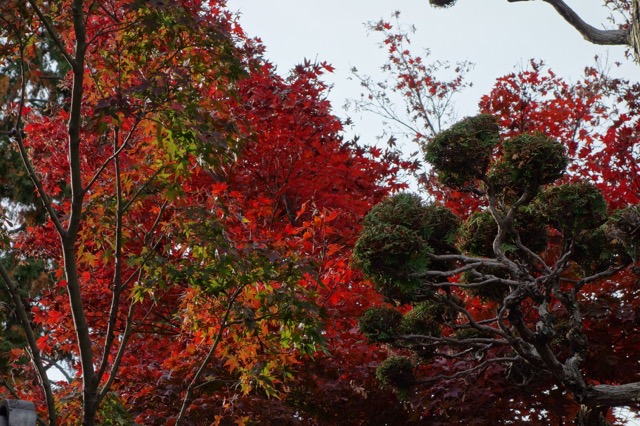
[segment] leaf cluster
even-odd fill
[[[363,230],[354,250],[354,258],[361,269],[378,283],[389,284],[404,290],[412,290],[417,288],[420,282],[413,274],[427,270],[430,264],[430,254],[437,250],[441,250],[453,241],[458,223],[457,218],[446,209],[435,206],[426,206],[418,196],[405,193],[393,196],[376,205],[365,218]]]
[[[550,187],[540,193],[535,202],[535,207],[549,224],[567,236],[576,236],[581,231],[594,229],[603,224],[607,218],[607,205],[602,193],[599,189],[592,184],[585,182],[580,182]]]
[[[493,150],[499,141],[499,128],[495,118],[489,115],[480,115],[464,119],[437,135],[432,141],[427,144],[425,158],[434,168],[438,173],[438,178],[441,183],[456,188],[465,188],[473,185],[475,181],[484,177],[490,162]]]
[[[381,363],[376,370],[376,377],[381,383],[401,389],[408,388],[416,382],[414,371],[415,367],[409,358],[404,356],[392,356]]]
[[[488,179],[496,186],[496,190],[517,190],[521,191],[528,188],[535,191],[539,186],[548,184],[553,182],[562,176],[568,164],[568,159],[563,146],[556,141],[540,133],[522,134],[506,140],[502,143],[503,156],[501,160],[493,165]]]

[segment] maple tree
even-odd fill
[[[604,0],[604,7],[607,7],[617,14],[621,15],[623,22],[615,29],[600,29],[593,26],[584,21],[577,12],[563,0],[542,0],[552,6],[556,11],[566,22],[572,26],[589,42],[600,45],[616,45],[629,46],[634,54],[637,62],[640,57],[640,2],[637,0]],[[431,5],[438,8],[446,8],[454,5],[458,0],[428,0]],[[509,2],[517,2],[530,1],[532,0],[506,0]]]
[[[407,187],[397,177],[398,170],[410,168],[412,164],[400,160],[394,151],[360,147],[353,141],[344,141],[340,134],[343,124],[331,113],[329,101],[325,98],[327,87],[318,79],[322,72],[332,70],[325,64],[306,64],[295,68],[288,79],[274,78],[272,69],[267,66],[240,87],[242,115],[248,117],[248,125],[258,131],[229,172],[229,188],[246,193],[252,204],[251,210],[257,216],[251,220],[253,237],[285,243],[300,256],[314,261],[317,266],[317,283],[310,284],[317,292],[317,300],[326,313],[325,325],[326,351],[304,359],[304,367],[287,383],[291,390],[282,397],[288,409],[276,401],[259,401],[262,407],[251,413],[254,419],[289,421],[295,415],[309,422],[341,422],[345,410],[364,423],[381,418],[380,408],[385,407],[386,418],[404,418],[404,412],[387,390],[378,390],[372,370],[364,365],[383,359],[384,351],[368,345],[357,330],[357,317],[380,298],[350,265],[351,250],[360,230],[359,221],[370,208],[391,191]],[[279,411],[270,411],[267,417],[258,417],[266,405],[277,405]]]
[[[412,360],[393,357],[379,367],[378,378],[406,389],[400,392],[429,422],[447,424],[454,421],[483,423],[487,419],[509,423],[516,418],[559,423],[576,416],[586,422],[599,411],[613,418],[606,402],[591,412],[574,401],[583,399],[553,374],[538,374],[546,368],[532,367],[510,345],[497,345],[491,330],[482,330],[503,315],[508,328],[515,325],[507,313],[515,310],[523,313],[522,325],[529,326],[536,340],[544,330],[557,334],[547,340],[553,355],[563,362],[580,359],[578,371],[585,376],[586,388],[632,382],[638,335],[629,322],[637,318],[637,261],[631,246],[638,243],[633,223],[625,233],[616,230],[621,216],[637,221],[638,187],[637,160],[638,120],[637,102],[638,84],[609,77],[597,68],[588,67],[583,78],[571,84],[533,60],[530,68],[499,78],[492,92],[481,99],[480,110],[496,119],[491,143],[485,145],[482,138],[465,136],[467,130],[491,123],[470,119],[437,136],[419,121],[410,121],[433,113],[419,104],[419,94],[427,90],[433,78],[421,78],[414,89],[401,92],[410,108],[394,117],[416,131],[410,136],[426,149],[434,170],[422,180],[433,205],[426,205],[417,197],[406,194],[392,197],[371,211],[356,252],[362,266],[377,283],[377,287],[393,305],[385,305],[368,312],[361,321],[361,328],[369,337],[395,349],[399,357],[413,353]],[[536,192],[550,191],[546,203],[555,200],[568,212],[566,197],[544,186],[560,176],[559,172],[543,178],[544,167],[553,166],[554,157],[559,171],[568,166],[560,181],[552,184],[561,188],[587,188],[609,204],[600,221],[610,218],[597,232],[585,231],[580,238],[602,238],[598,241],[580,242],[575,230],[563,229],[550,212],[544,214],[532,208],[545,203],[532,201]],[[514,260],[540,282],[557,272],[564,282],[549,295],[550,311],[533,292],[507,310],[505,303],[512,302],[522,281],[511,287],[490,287],[505,277],[493,263]],[[379,22],[375,29],[384,33],[392,67],[408,63],[410,69],[386,87],[405,87],[405,78],[423,71],[407,48],[396,50],[392,40],[410,41],[389,23]],[[521,203],[513,226],[519,232],[520,240],[507,235],[495,252],[492,243],[498,232],[495,217],[501,221],[515,204]],[[612,242],[620,252],[607,258],[588,261],[587,247],[601,247]],[[569,285],[599,271],[598,281],[573,288],[576,306],[564,297]],[[581,332],[589,346],[570,345],[571,339],[578,339]],[[374,92],[364,105],[382,105]],[[537,163],[534,173],[527,174],[527,163]],[[589,194],[576,192],[571,198],[574,202]],[[570,333],[572,316],[580,333]],[[630,397],[619,404],[636,408]],[[479,418],[477,406],[487,407]],[[550,232],[547,242],[536,240]],[[556,155],[561,146],[565,160]],[[525,189],[531,193],[518,202]],[[527,247],[535,259],[523,254]],[[505,256],[502,261],[497,255],[502,248]],[[618,389],[635,389],[636,383]]]
[[[49,424],[124,422],[133,420],[152,423],[159,396],[149,380],[170,382],[173,374],[180,377],[181,386],[173,392],[178,402],[162,422],[185,423],[199,391],[233,381],[245,393],[257,388],[272,396],[280,378],[288,376],[297,356],[314,350],[321,341],[318,331],[320,314],[302,281],[307,274],[304,261],[293,257],[287,248],[251,239],[239,194],[226,192],[216,174],[238,153],[240,135],[231,106],[235,101],[235,82],[247,73],[253,48],[222,3],[184,2],[169,5],[138,2],[10,2],[3,3],[3,62],[18,64],[4,75],[3,132],[13,148],[11,164],[19,157],[25,169],[15,168],[38,192],[33,209],[42,213],[16,230],[3,229],[3,250],[14,262],[0,266],[3,293],[9,294],[9,315],[2,330],[18,330],[19,339],[1,338],[12,347],[2,364],[11,367],[13,380],[3,374],[2,388],[14,396],[36,400]],[[68,380],[52,384],[47,370],[62,363],[70,365],[59,369]],[[40,84],[54,70],[61,79],[56,87],[41,89]],[[145,401],[142,412],[130,412],[136,401]],[[56,66],[48,48],[56,51],[63,64]],[[31,97],[49,96],[50,102],[34,101]],[[25,276],[24,266],[34,269]]]
[[[401,166],[393,153],[372,152],[341,139],[341,122],[330,112],[330,105],[324,96],[327,89],[320,79],[322,73],[332,69],[326,64],[307,63],[295,68],[288,78],[279,77],[269,63],[262,63],[245,78],[237,82],[237,102],[231,106],[232,115],[238,118],[239,132],[248,136],[236,160],[213,173],[218,197],[234,199],[233,205],[243,220],[225,222],[225,231],[251,239],[252,244],[269,245],[306,262],[306,274],[299,284],[309,291],[307,309],[322,308],[326,353],[309,354],[293,361],[302,368],[290,371],[284,382],[287,389],[276,398],[266,399],[264,392],[243,394],[237,391],[236,381],[220,367],[212,371],[219,377],[223,375],[227,378],[198,393],[189,420],[204,423],[214,415],[220,419],[234,418],[287,423],[296,417],[311,422],[338,416],[338,405],[348,399],[351,412],[368,412],[357,403],[375,401],[389,407],[397,417],[405,415],[388,391],[378,389],[370,369],[360,365],[370,357],[382,359],[382,351],[368,346],[357,330],[357,317],[378,297],[350,268],[351,248],[359,231],[358,221],[371,206],[388,194],[390,187],[404,188],[394,175]],[[176,364],[159,361],[154,376],[164,378],[148,386],[144,362],[132,367],[123,378],[124,391],[142,386],[147,389],[144,395],[135,395],[131,405],[148,417],[149,422],[170,418],[178,398],[183,367],[176,369]],[[236,345],[230,344],[225,356],[226,362],[238,359]],[[190,364],[190,353],[183,353],[173,361]],[[356,343],[369,350],[354,354],[353,347]],[[336,366],[335,357],[344,357],[344,367]]]
[[[2,359],[0,391],[37,402],[41,420],[53,424],[131,424],[206,424],[247,419],[288,422],[299,416],[314,422],[339,419],[341,406],[370,417],[382,405],[397,419],[405,415],[388,390],[378,390],[371,369],[360,365],[381,360],[385,351],[365,343],[357,328],[357,317],[379,298],[357,272],[351,271],[350,258],[362,215],[391,191],[406,187],[397,178],[398,170],[412,168],[392,150],[366,149],[341,138],[341,122],[332,114],[320,76],[332,67],[305,62],[284,79],[262,57],[263,49],[255,40],[248,40],[222,2],[157,3],[113,1],[107,3],[14,1],[2,5],[1,16],[5,18],[3,56],[10,65],[3,69],[3,147],[9,167],[3,169],[7,219],[16,211],[18,227],[3,229],[2,293],[8,295],[0,343],[8,351]],[[64,379],[51,383],[51,368],[57,368]],[[324,343],[325,353],[315,352]]]

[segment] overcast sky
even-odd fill
[[[475,84],[460,100],[456,107],[460,116],[476,114],[479,97],[490,90],[496,78],[511,72],[519,65],[526,65],[531,58],[541,59],[560,76],[575,80],[579,78],[585,66],[594,64],[595,54],[612,62],[623,61],[623,66],[613,72],[632,78],[640,72],[640,68],[624,58],[624,48],[595,46],[587,42],[555,12],[551,6],[541,1],[509,3],[505,0],[459,0],[457,5],[448,9],[431,8],[426,0],[228,0],[229,9],[241,12],[240,21],[247,34],[261,38],[267,49],[266,57],[283,73],[306,58],[331,63],[337,70],[325,79],[334,85],[330,96],[336,115],[346,117],[343,107],[345,99],[358,97],[361,91],[358,83],[348,79],[351,68],[355,66],[363,74],[376,75],[387,54],[376,46],[380,41],[379,34],[368,34],[363,23],[383,18],[388,20],[395,10],[401,11],[401,22],[415,25],[418,31],[413,38],[412,50],[417,54],[424,48],[430,48],[433,59],[453,61],[468,60],[476,64],[468,78]],[[607,19],[610,13],[601,0],[566,0],[586,21],[599,28],[613,27]],[[361,134],[366,142],[382,131],[381,121],[374,118],[354,116],[356,125],[349,133]]]

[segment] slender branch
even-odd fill
[[[97,377],[102,377],[108,364],[109,355],[115,338],[115,330],[120,303],[122,274],[123,259],[122,252],[122,240],[123,220],[121,174],[119,156],[114,156],[116,208],[114,254],[114,271],[112,281],[112,298],[109,315],[103,352],[103,356],[98,370]],[[114,155],[119,151],[119,127],[116,126],[114,130],[114,140],[113,145]]]
[[[110,388],[116,377],[129,339],[132,333],[133,320],[133,316],[135,308],[135,301],[133,297],[131,297],[129,308],[125,325],[125,329],[122,336],[122,340],[118,349],[118,351],[115,357],[107,380],[98,395],[97,401],[98,405],[102,401],[109,391]]]
[[[427,379],[420,380],[418,383],[424,384],[429,383],[436,382],[442,380],[449,380],[457,378],[471,373],[479,370],[483,369],[491,364],[497,363],[514,362],[520,361],[518,357],[500,357],[488,359],[474,367],[458,372],[452,375],[439,375],[431,377]]]
[[[439,283],[429,283],[427,282],[423,284],[428,287],[437,288],[447,287],[470,288],[476,288],[485,286],[489,284],[500,284],[506,286],[516,286],[521,284],[516,281],[508,280],[500,278],[493,276],[488,276],[490,277],[480,282],[469,283],[451,282],[450,281]]]
[[[372,98],[377,104],[377,108],[374,108],[374,105],[371,101],[365,104],[356,102],[356,111],[360,110],[373,113],[383,118],[391,120],[404,127],[410,130],[412,134],[419,133],[419,129],[413,127],[404,120],[402,120],[396,112],[392,109],[394,106],[389,99],[385,104],[371,87],[372,82],[371,82],[370,78],[363,78],[354,71],[354,74],[361,84],[370,94]]]
[[[471,263],[461,267],[447,271],[427,271],[419,273],[411,274],[408,276],[417,278],[434,277],[441,277],[445,278],[457,275],[466,271],[474,269],[478,267],[485,266],[487,262],[481,261],[482,262]]]
[[[402,334],[397,337],[402,340],[413,341],[420,340],[430,342],[426,345],[433,346],[455,346],[478,345],[484,346],[491,345],[510,345],[509,341],[505,339],[487,338],[478,337],[474,338],[462,339],[461,340],[440,336],[437,337],[418,334]],[[495,334],[500,334],[499,330],[495,329]]]
[[[55,401],[51,386],[36,339],[27,310],[20,295],[18,287],[4,266],[0,263],[0,275],[11,297],[26,336],[31,360],[37,372],[41,387],[45,395],[50,422],[52,426],[57,425],[57,418],[55,406]]]
[[[226,330],[228,318],[236,299],[240,294],[244,287],[242,285],[234,292],[230,298],[224,315],[222,319],[220,327],[213,343],[210,349],[190,383],[187,389],[187,391],[176,422],[176,426],[183,424],[184,419],[187,409],[191,403],[193,393],[201,376],[210,360],[213,356],[221,339],[223,332]]]
[[[51,24],[37,5],[34,0],[29,0],[29,3],[33,8],[35,12],[38,16],[40,20],[43,24],[47,32],[51,37],[53,41],[56,46],[60,51],[68,63],[72,68],[76,68],[76,61],[67,50],[64,45],[58,34],[54,29]]]
[[[20,397],[13,386],[3,377],[5,376],[0,376],[0,384],[6,388],[13,397],[15,399],[21,399]]]
[[[81,366],[82,376],[83,425],[92,426],[95,422],[95,416],[97,409],[97,396],[96,392],[100,377],[96,378],[93,361],[94,357],[91,336],[86,316],[77,267],[77,255],[76,246],[78,233],[82,219],[84,191],[82,184],[81,165],[81,127],[86,45],[86,35],[84,23],[83,0],[74,0],[71,7],[75,37],[75,60],[72,65],[73,79],[69,117],[67,129],[68,133],[68,153],[71,195],[71,205],[66,232],[61,239],[65,274],[69,299],[69,303],[74,324]]]
[[[135,130],[142,120],[136,120],[128,134],[124,140],[121,146],[118,147],[111,156],[106,159],[96,172],[84,189],[85,192],[89,191],[90,189],[100,176],[109,164],[112,161],[119,156],[123,149],[124,150],[133,134]]]
[[[43,204],[49,215],[56,229],[61,236],[65,235],[65,231],[58,217],[58,214],[54,208],[51,200],[35,170],[29,158],[24,142],[22,134],[22,123],[23,111],[25,103],[26,85],[26,80],[24,66],[24,47],[21,39],[20,60],[21,90],[18,113],[16,124],[12,133],[16,140],[23,164],[26,169],[31,180],[37,189]]]
[[[163,168],[161,166],[161,168],[154,172],[152,176],[143,184],[142,184],[129,200],[125,203],[122,209],[124,214],[125,211],[126,212],[133,203],[142,192],[143,190],[147,188],[150,183],[162,172]]]
[[[615,268],[611,268],[596,274],[584,278],[577,281],[576,289],[578,290],[585,285],[604,278],[612,276],[625,269],[630,264],[626,263],[628,264],[621,265]]]
[[[517,247],[524,251],[530,258],[538,262],[542,267],[547,274],[551,274],[552,272],[551,268],[547,265],[544,259],[524,245],[521,240],[520,234],[518,232],[514,232],[516,237],[516,243]]]
[[[459,261],[465,263],[481,263],[485,266],[496,267],[504,269],[508,269],[505,265],[497,260],[492,258],[472,257],[467,256],[458,254],[452,254],[442,255],[428,254],[431,259],[441,261]]]
[[[480,324],[475,320],[468,310],[461,306],[456,303],[449,297],[447,300],[447,304],[454,308],[458,312],[462,313],[468,321],[468,325],[478,330],[487,332],[492,334],[496,334],[506,339],[510,339],[510,336],[502,330]]]

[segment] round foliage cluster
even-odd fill
[[[429,254],[432,250],[427,243],[427,236],[422,226],[422,218],[424,214],[424,207],[420,198],[410,194],[400,194],[389,198],[376,205],[369,213],[364,220],[364,227],[354,250],[354,256],[358,264],[364,273],[376,281],[386,281],[403,288],[414,288],[418,281],[408,276],[413,272],[426,269],[429,264]]]
[[[367,310],[364,315],[360,318],[359,322],[360,330],[369,340],[383,342],[391,340],[395,336],[403,318],[402,314],[395,309],[383,307],[378,307]]]
[[[448,186],[460,188],[468,186],[485,175],[489,164],[493,149],[499,141],[499,129],[496,119],[489,115],[479,115],[464,119],[436,136],[426,147],[426,161],[432,164],[438,175],[439,181]]]
[[[442,206],[432,204],[425,207],[424,211],[423,226],[428,239],[429,244],[437,251],[447,251],[449,247],[455,244],[457,231],[460,225],[459,218],[448,209]]]
[[[428,255],[430,248],[418,232],[401,225],[379,223],[364,228],[354,250],[354,258],[364,273],[375,281],[385,281],[404,289],[412,289],[419,283],[409,275],[416,271],[427,269],[429,262]]]
[[[384,384],[392,386],[401,389],[406,389],[415,383],[414,367],[411,361],[408,357],[400,356],[392,356],[381,363],[376,370],[376,378]]]
[[[581,182],[561,185],[549,188],[539,194],[536,205],[546,221],[567,236],[577,236],[581,231],[595,229],[604,223],[607,218],[607,205],[601,191],[592,184]]]
[[[640,204],[622,209],[616,211],[609,220],[606,226],[607,230],[607,234],[611,240],[615,241],[618,247],[622,249],[633,261],[637,261],[640,254]]]
[[[406,313],[402,319],[400,329],[403,334],[413,334],[437,337],[441,335],[441,325],[443,313],[443,306],[426,301],[419,304],[410,311]]]
[[[418,196],[406,193],[393,196],[381,202],[372,209],[364,220],[364,228],[354,250],[354,258],[364,273],[375,281],[377,285],[389,289],[393,287],[399,288],[404,292],[417,290],[421,280],[410,275],[427,270],[430,263],[430,253],[434,252],[434,247],[440,249],[447,242],[453,242],[457,226],[457,219],[444,208],[433,206],[425,206]]]
[[[473,213],[460,227],[460,248],[466,253],[473,256],[494,257],[493,243],[498,231],[498,227],[491,213],[487,210]],[[542,252],[547,247],[547,232],[546,227],[539,213],[530,208],[522,207],[516,211],[513,223],[513,227],[524,246],[535,252]],[[501,248],[506,253],[515,253],[519,252],[516,235],[513,231],[509,231]]]
[[[490,174],[494,183],[498,189],[506,188],[520,190],[528,188],[533,188],[553,182],[562,176],[568,164],[568,158],[562,145],[540,133],[533,134],[523,134],[507,140],[502,143],[503,159],[493,169]]]
[[[406,288],[406,286],[398,286],[392,281],[388,279],[375,279],[373,283],[375,290],[383,296],[387,301],[402,304],[409,304],[429,297],[434,293],[433,289],[427,287],[415,288]]]
[[[493,246],[493,242],[496,236],[497,230],[497,225],[493,217],[490,212],[485,210],[474,212],[462,225],[460,229],[460,247],[462,251],[470,255],[475,256],[491,257],[494,255]]]
[[[605,270],[611,265],[614,259],[619,253],[619,247],[611,243],[612,239],[609,234],[608,223],[595,229],[580,232],[575,238],[570,258],[588,274],[591,274]]]
[[[617,231],[617,236],[625,242],[629,244],[638,245],[640,242],[640,205],[635,205],[616,211],[612,216],[610,220],[611,227]]]
[[[365,227],[381,223],[396,225],[400,225],[410,229],[419,230],[423,224],[423,217],[425,214],[425,207],[422,200],[419,196],[408,193],[401,193],[388,198],[374,206],[364,219]]]
[[[445,8],[453,6],[455,4],[457,0],[429,0],[430,5],[435,6],[433,7]]]

